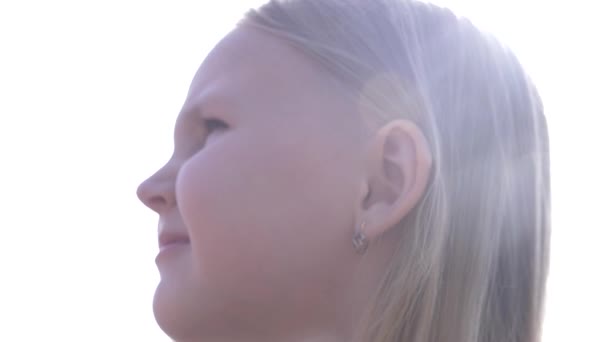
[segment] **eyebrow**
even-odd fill
[[[185,101],[190,103],[189,104],[185,104],[180,111],[178,115],[183,115],[189,117],[195,114],[213,117],[214,113],[223,112],[225,111],[221,109],[226,107],[226,100],[216,94],[216,92],[200,92],[199,94],[190,98]]]
[[[202,108],[202,104],[200,98],[197,98],[193,101],[188,100],[190,99],[185,100],[190,103],[188,103],[183,106],[178,114],[178,116],[186,116],[188,117],[193,115],[196,113],[200,113]]]
[[[178,130],[179,127],[185,127],[180,130],[185,131],[194,122],[203,118],[215,118],[220,115],[217,113],[222,113],[222,121],[233,121],[225,116],[227,116],[225,108],[225,101],[221,101],[218,95],[208,92],[203,92],[195,96],[186,99],[187,104],[184,104],[178,114],[177,120],[174,128],[173,137],[174,144],[177,144]]]
[[[186,101],[190,103],[183,106],[178,113],[173,132],[173,140],[174,146],[177,146],[179,133],[184,133],[190,127],[193,122],[194,117],[201,112],[201,107],[200,101],[196,101],[192,102],[187,99]]]

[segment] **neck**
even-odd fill
[[[360,341],[356,327],[360,326],[362,315],[366,310],[369,301],[383,277],[396,242],[399,238],[389,238],[386,245],[371,251],[347,272],[353,275],[346,283],[350,286],[339,287],[341,290],[335,293],[335,301],[328,305],[329,311],[324,313],[320,312],[314,316],[307,315],[297,320],[289,320],[296,323],[282,322],[275,322],[271,328],[275,331],[261,327],[260,322],[253,324],[248,324],[249,330],[237,332],[230,328],[231,336],[200,336],[190,339],[179,339],[174,342],[345,342]],[[302,325],[303,321],[309,325]],[[226,329],[221,332],[226,334]],[[386,267],[377,267],[381,265]]]

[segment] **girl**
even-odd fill
[[[138,197],[159,215],[159,255],[155,258],[161,277],[154,299],[154,314],[161,328],[176,341],[403,342],[538,341],[548,260],[550,186],[547,129],[540,98],[512,52],[465,20],[435,5],[405,0],[288,0],[271,2],[251,12],[209,54],[197,72],[175,126],[174,152],[166,165],[138,187]]]

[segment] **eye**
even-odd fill
[[[219,133],[226,131],[229,127],[227,123],[223,121],[216,118],[208,118],[204,120],[205,134],[204,141],[204,145],[208,145],[214,140],[220,137]]]
[[[209,134],[217,130],[224,130],[228,128],[228,126],[224,121],[214,118],[204,119],[204,123],[207,134]]]

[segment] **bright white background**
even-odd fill
[[[150,302],[159,277],[153,261],[156,254],[156,216],[136,200],[136,185],[166,160],[172,148],[172,126],[194,71],[215,42],[230,28],[244,10],[262,1],[64,1],[12,1],[0,1],[0,341],[167,341],[154,322]],[[452,7],[513,47],[537,83],[544,98],[552,142],[553,212],[554,238],[544,341],[608,342],[608,276],[608,225],[605,195],[608,190],[608,148],[606,91],[608,26],[602,1],[549,1],[447,0],[438,2]]]

